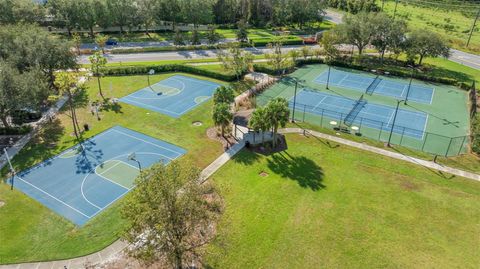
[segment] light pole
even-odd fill
[[[11,190],[13,190],[14,185],[15,171],[11,163],[10,158],[6,149],[5,147],[4,149],[4,153],[10,168],[12,174],[11,185]]]
[[[295,121],[295,117],[296,101],[297,90],[298,84],[298,80],[295,80],[295,84],[294,97],[293,107],[292,116],[292,123],[296,122]]]
[[[413,65],[411,66],[412,70],[411,75],[407,91],[405,98],[405,105],[407,105],[407,103],[409,95],[411,88],[411,86],[415,70]]]
[[[391,140],[394,128],[399,107],[399,104],[405,100],[397,100],[397,104],[393,120],[392,125],[390,132],[388,141],[387,146],[390,147],[391,147]]]
[[[326,89],[329,89],[329,85],[330,73],[331,68],[332,67],[328,66],[328,70],[327,79]]]

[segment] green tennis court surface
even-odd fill
[[[409,84],[409,79],[392,77],[376,79],[374,75],[364,72],[342,68],[332,68],[330,75],[337,76],[329,86],[329,90],[322,82],[328,71],[328,65],[309,65],[301,68],[280,81],[257,97],[257,105],[262,106],[274,97],[283,97],[289,100],[290,108],[293,112],[295,101],[295,111],[294,116],[296,121],[302,121],[328,128],[332,128],[331,120],[346,128],[357,127],[358,131],[351,130],[351,132],[375,140],[385,142],[391,139],[392,144],[400,145],[438,155],[454,156],[466,152],[469,145],[469,127],[468,96],[467,92],[448,85],[427,83],[413,79],[414,90],[410,92],[408,104],[400,103],[397,120],[393,120],[394,112],[397,105],[397,100],[402,100],[406,96],[405,85]],[[359,106],[355,113],[350,113],[354,108],[355,100],[359,99],[364,94],[365,105]],[[372,96],[366,93],[368,87],[375,83]],[[300,81],[295,99],[295,80]],[[364,83],[356,83],[363,79]],[[349,82],[345,83],[348,78]]]

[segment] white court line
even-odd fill
[[[424,126],[422,132],[422,141],[425,135],[427,123],[429,118],[429,114],[426,114],[426,117]]]
[[[166,113],[176,114],[174,115],[180,116],[181,114],[168,110],[162,109],[158,107],[146,104],[146,103],[139,102],[132,100],[128,100],[129,102],[136,103],[143,106],[149,107],[153,110],[159,111],[158,110],[165,112]],[[121,102],[121,99],[126,99],[131,97],[128,96],[124,96],[126,97],[122,97],[120,100]],[[125,103],[127,103],[126,101]]]
[[[116,182],[111,180],[104,176],[100,174],[95,174],[102,178],[115,184],[127,190],[128,191],[131,189],[126,187]],[[104,208],[100,208],[100,207],[97,209],[101,210]]]
[[[113,130],[115,131],[122,134],[135,139],[146,143],[157,147],[160,148],[165,149],[171,152],[175,153],[180,156],[181,155],[183,155],[180,153],[175,151],[164,147],[151,142],[145,140],[131,135],[124,132],[117,130]],[[165,155],[165,157],[166,157],[171,160],[173,159]]]
[[[390,125],[395,113],[395,111],[391,111],[391,114],[389,119],[387,123],[387,126]]]
[[[219,87],[220,85],[213,82],[202,81],[202,80],[194,78],[191,78],[187,76],[179,75],[175,75],[177,76],[174,76],[167,78],[167,80],[171,78],[177,77],[176,79],[180,78],[191,81],[198,83],[206,84],[207,85]]]
[[[106,161],[101,164],[96,166],[95,171],[94,169],[95,174],[102,175],[102,174],[107,172],[113,168],[119,165],[122,162],[119,160],[108,160],[110,161]],[[116,164],[115,164],[107,169],[101,173],[99,173],[97,172],[97,168],[101,166],[102,165],[103,165],[107,162],[111,162],[113,161],[117,161]]]
[[[316,109],[327,97],[328,96],[324,96],[316,105],[312,110],[316,110]]]
[[[178,90],[183,91],[184,91],[186,87],[185,83],[182,81],[176,78],[171,77],[169,79],[171,78],[171,80],[176,81],[180,83],[181,83],[182,87],[182,88]]]
[[[25,180],[18,176],[15,177],[19,179],[29,185],[37,189],[55,200],[61,203],[89,219],[92,217],[88,216],[77,209],[73,207],[65,202],[55,197],[49,193],[40,188]]]

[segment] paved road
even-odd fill
[[[196,50],[194,51],[180,51],[162,52],[142,53],[120,54],[109,54],[106,56],[109,63],[116,63],[123,62],[121,63],[134,62],[149,61],[172,60],[201,59],[208,59],[217,58],[217,50]],[[272,50],[263,47],[261,48],[245,48],[245,50],[255,55],[261,55]],[[79,57],[78,63],[82,64],[89,64],[88,55],[83,55]],[[286,46],[282,49],[286,52],[294,49],[298,49],[303,46]]]
[[[341,13],[330,10],[326,10],[326,12],[325,19],[332,22],[336,24],[338,24],[342,23],[343,15]]]
[[[480,55],[476,55],[468,53],[453,49],[451,49],[451,55],[449,58],[449,60],[474,68],[480,70]]]

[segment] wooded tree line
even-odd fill
[[[0,26],[0,121],[4,127],[10,127],[9,117],[17,110],[40,110],[50,94],[56,94],[55,80],[56,70],[63,70],[76,67],[76,62],[75,57],[70,49],[70,44],[64,41],[54,38],[47,32],[33,25],[27,24]]]
[[[310,22],[321,20],[325,6],[325,0],[50,0],[45,4],[38,4],[31,0],[0,0],[0,23],[34,22],[67,28],[69,32],[77,28],[89,29],[92,34],[95,26],[104,28],[112,26],[119,26],[123,32],[125,28],[142,27],[147,27],[167,21],[172,23],[172,31],[177,23],[202,24],[234,24],[242,20],[254,26],[299,24],[301,26]]]

